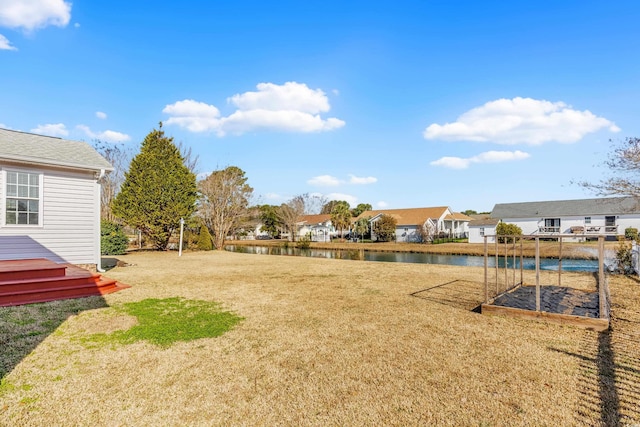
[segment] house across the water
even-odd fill
[[[472,218],[460,213],[452,211],[448,206],[437,207],[377,210],[366,211],[360,214],[358,218],[368,218],[372,226],[384,215],[392,216],[397,222],[396,225],[395,242],[421,242],[423,234],[420,231],[421,226],[432,238],[464,238],[468,237],[468,225]],[[376,240],[375,232],[372,232],[372,240]]]
[[[561,234],[568,234],[587,235],[583,239],[602,235],[610,239],[616,239],[620,236],[624,236],[626,228],[633,228],[640,229],[640,200],[633,197],[612,197],[608,198],[513,203],[495,204],[491,214],[491,218],[507,223],[514,224],[521,228],[523,235],[545,237]]]

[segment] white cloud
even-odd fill
[[[85,134],[91,138],[114,143],[129,141],[131,139],[129,135],[122,133],[110,130],[105,131],[96,133],[91,130],[88,126],[84,125],[77,125],[76,127],[81,130],[85,132]]]
[[[383,201],[379,201],[376,203],[376,207],[380,208],[384,208],[388,207],[388,203]]]
[[[165,106],[162,112],[172,116],[164,123],[169,125],[174,124],[187,129],[192,132],[200,132],[215,131],[219,128],[220,124],[219,116],[220,112],[215,106],[189,99]]]
[[[332,200],[341,201],[346,201],[351,205],[355,205],[358,199],[357,197],[351,195],[340,193],[331,193],[326,195],[325,194],[326,199],[330,201]]]
[[[350,174],[349,173],[350,181],[348,181],[352,184],[357,184],[362,185],[375,183],[377,182],[377,178],[373,177],[358,177],[354,175]]]
[[[295,82],[287,82],[282,85],[278,85],[271,83],[259,83],[257,86],[258,92],[246,92],[243,94],[236,94],[226,100],[235,105],[241,110],[299,111],[311,114],[317,114],[321,112],[327,112],[330,108],[328,99],[323,91],[319,89],[313,90],[308,88],[306,84],[302,84]]]
[[[517,97],[512,99],[500,99],[488,102],[482,106],[474,108],[462,114],[455,122],[442,125],[433,123],[424,130],[425,139],[436,139],[448,141],[467,141],[490,142],[509,145],[520,144],[540,145],[546,142],[575,143],[588,134],[606,128],[612,132],[621,131],[614,123],[604,118],[596,116],[588,110],[580,111],[574,109],[562,102],[553,102]]]
[[[473,163],[494,163],[519,160],[522,160],[531,157],[528,153],[517,150],[518,151],[489,151],[469,158],[453,157],[443,157],[435,161],[430,162],[431,165],[436,166],[440,166],[453,169],[466,169]]]
[[[17,50],[17,48],[11,45],[10,41],[4,36],[1,33],[0,35],[0,50]]]
[[[323,187],[337,186],[341,184],[341,182],[338,178],[328,175],[317,176],[312,178],[307,181],[308,184],[316,186],[325,186]]]
[[[0,3],[0,26],[11,28],[21,28],[27,31],[31,31],[51,25],[61,27],[65,27],[69,22],[71,14],[71,3],[60,0],[2,0]]]
[[[35,128],[30,130],[31,132],[39,134],[51,136],[60,137],[68,136],[69,133],[64,124],[60,123],[56,124],[51,124],[39,125]]]
[[[344,122],[338,119],[332,118],[324,120],[320,116],[298,111],[285,110],[279,111],[275,111],[259,109],[245,111],[239,110],[221,120],[221,125],[218,131],[219,136],[223,136],[228,133],[239,135],[250,131],[269,130],[307,133],[333,130],[343,126]]]
[[[308,133],[333,130],[344,126],[345,122],[336,118],[323,119],[319,114],[329,111],[330,107],[327,96],[321,89],[312,90],[304,84],[288,82],[282,85],[270,83],[261,83],[257,85],[258,91],[234,95],[226,100],[239,109],[225,117],[220,117],[220,111],[213,105],[193,100],[184,100],[165,106],[163,112],[171,116],[165,124],[175,124],[192,132],[216,132],[219,137],[229,133],[239,135],[247,132],[264,130]]]
[[[95,114],[97,118],[102,119],[107,119],[107,117],[108,117],[106,113],[99,111],[98,110]]]

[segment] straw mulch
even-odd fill
[[[179,259],[176,253],[136,253],[121,258],[132,266],[115,268],[106,274],[133,287],[105,297],[106,306],[88,298],[85,310],[68,318],[11,369],[0,392],[0,425],[236,425],[245,426],[302,425],[325,426],[369,425],[532,426],[610,425],[608,421],[640,422],[639,410],[626,402],[638,401],[638,337],[640,286],[625,279],[612,279],[613,298],[624,298],[625,306],[613,305],[614,316],[620,314],[608,339],[597,333],[574,328],[499,317],[482,316],[472,310],[483,300],[482,268],[383,263],[212,252],[185,253]],[[246,319],[221,337],[176,344],[166,350],[144,342],[130,345],[88,345],[80,340],[88,334],[130,328],[133,320],[108,307],[149,298],[178,297],[216,301]]]

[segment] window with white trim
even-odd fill
[[[40,186],[40,174],[36,173],[13,171],[6,171],[5,176],[6,180],[5,189],[5,225],[40,225],[40,199],[41,195]]]
[[[484,237],[485,233],[485,228],[483,227],[482,226],[479,230],[481,238],[482,237]]]

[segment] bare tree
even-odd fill
[[[597,183],[582,181],[576,183],[600,196],[614,195],[640,197],[640,138],[627,138],[623,142],[610,153],[604,165],[609,168],[613,176],[602,180]]]
[[[184,160],[184,165],[193,173],[197,175],[198,171],[197,171],[199,160],[199,156],[193,153],[191,147],[186,145],[182,142],[177,143],[177,147],[181,154]]]
[[[322,210],[324,205],[327,203],[327,199],[323,195],[315,193],[305,193],[299,196],[302,199],[304,206],[303,210],[305,215],[309,215],[320,214]]]
[[[305,204],[303,196],[299,195],[284,203],[277,209],[277,217],[282,223],[289,234],[289,239],[296,242],[297,223],[301,221],[301,217],[305,214]]]
[[[125,174],[128,169],[132,157],[131,151],[122,144],[113,144],[98,140],[95,140],[93,145],[96,150],[113,166],[114,170],[104,175],[99,182],[101,186],[101,218],[114,222],[116,218],[112,212],[112,203],[119,191],[121,186],[125,179]]]
[[[296,241],[297,224],[301,221],[304,215],[309,215],[321,213],[322,208],[326,203],[326,199],[321,195],[309,193],[305,193],[294,197],[287,202],[281,205],[277,210],[277,216],[289,233],[291,241]]]
[[[438,224],[428,219],[424,224],[418,224],[416,232],[421,243],[431,243],[435,240],[439,233],[439,229]]]
[[[254,190],[246,182],[245,172],[233,165],[223,170],[215,171],[197,184],[201,195],[199,206],[199,213],[205,224],[213,233],[214,247],[220,250],[224,245],[225,238],[231,230],[237,229],[248,212],[249,203]]]

